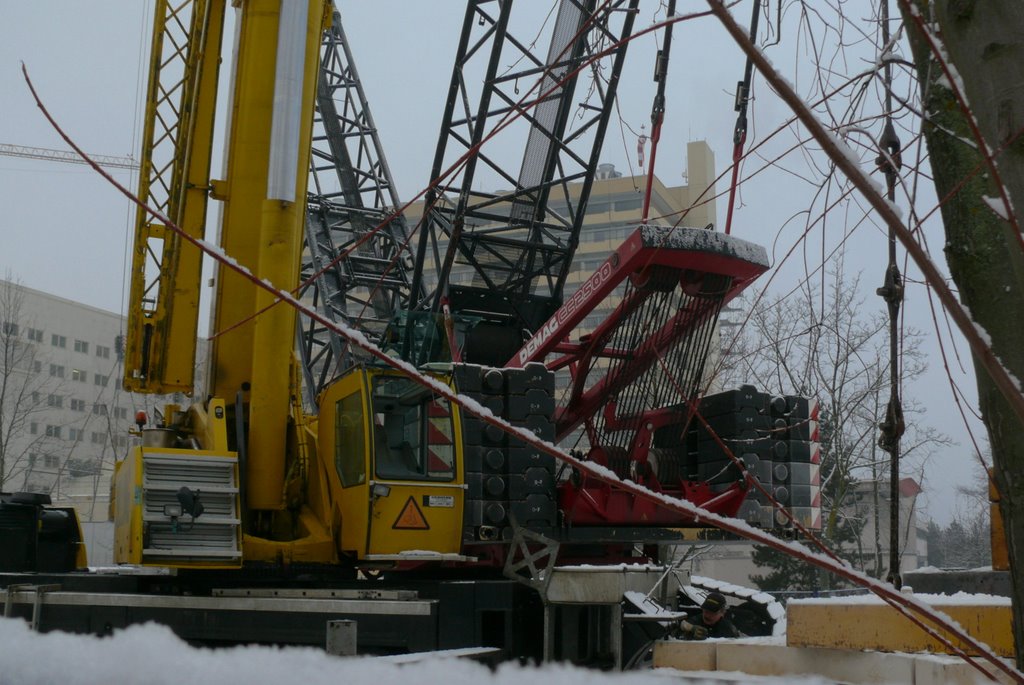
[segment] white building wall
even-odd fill
[[[749,542],[736,542],[734,543],[716,543],[710,544],[694,556],[689,567],[691,575],[707,577],[748,588],[756,588],[750,577],[756,575],[765,575],[769,570],[755,565],[752,560],[754,545]]]
[[[121,387],[122,367],[119,338],[124,333],[125,319],[120,315],[43,292],[0,280],[0,289],[17,288],[22,298],[16,311],[0,312],[0,318],[17,325],[19,341],[34,347],[35,363],[27,372],[33,391],[23,400],[33,408],[25,429],[14,435],[7,454],[14,455],[19,463],[8,463],[5,471],[12,476],[4,485],[4,491],[22,490],[48,493],[56,504],[76,506],[82,521],[105,521],[108,515],[109,485],[115,459],[124,459],[134,439],[129,434],[137,410],[146,410],[152,418],[152,409],[167,398],[133,395]]]
[[[876,551],[880,546],[881,567],[884,573],[889,570],[890,526],[890,509],[889,486],[887,481],[878,481],[878,509],[876,513],[874,503],[874,491],[875,483],[871,481],[861,481],[855,485],[853,492],[855,514],[863,523],[859,542],[863,555],[865,569],[870,570],[874,568]],[[925,564],[927,559],[927,545],[923,538],[918,538],[918,525],[916,507],[916,495],[901,494],[900,499],[899,535],[900,563],[901,572],[914,570]],[[877,543],[875,534],[876,522],[878,530]]]

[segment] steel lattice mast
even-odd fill
[[[86,165],[89,164],[73,151],[36,147],[14,145],[0,143],[0,155],[13,157],[17,157]],[[90,154],[90,159],[102,166],[110,168],[139,169],[139,163],[133,158],[129,156],[118,156]]]
[[[225,10],[225,0],[157,0],[154,17],[138,193],[140,200],[156,208],[194,237],[203,238],[211,184],[210,171],[219,59]],[[130,287],[124,385],[128,391],[152,393],[193,392],[201,274],[201,252],[141,210],[136,215]]]
[[[415,303],[420,310],[438,312],[446,298],[455,312],[487,312],[490,317],[504,318],[501,347],[517,348],[524,330],[534,331],[558,307],[576,247],[626,51],[625,37],[631,33],[637,0],[619,0],[604,3],[595,11],[596,1],[563,0],[558,6],[547,55],[534,54],[531,37],[521,40],[510,32],[511,0],[470,0],[463,25],[431,176],[434,180],[456,161],[470,152],[462,171],[444,180],[427,193],[422,230],[418,239],[414,292],[427,285],[428,292]],[[500,136],[526,136],[517,176],[513,170],[517,163],[492,157],[493,143],[476,151],[483,138],[518,110],[523,117]],[[508,191],[486,193],[473,184],[482,176],[508,186]],[[455,266],[472,269],[473,281],[467,285],[449,283]],[[588,82],[584,96],[575,97],[578,80]],[[580,70],[581,66],[603,50],[604,56]]]
[[[317,96],[306,222],[306,249],[303,255],[301,296],[312,301],[319,311],[332,321],[345,323],[363,332],[372,341],[378,342],[393,313],[409,307],[411,254],[401,255],[408,236],[405,218],[400,214],[378,230],[374,230],[401,206],[338,13],[335,9],[331,28],[324,33]],[[354,360],[347,342],[311,320],[303,320],[299,333],[299,349],[304,368],[307,399],[311,398]]]

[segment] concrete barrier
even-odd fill
[[[746,675],[783,677],[816,676],[835,681],[860,685],[872,685],[886,683],[905,683],[909,685],[964,685],[988,682],[981,673],[959,658],[947,655],[896,653],[833,648],[787,646],[781,638],[748,638],[750,639],[693,641],[666,640],[657,642],[654,647],[653,664],[654,668],[672,668],[683,673],[718,671],[728,680],[728,673],[741,673]],[[999,671],[996,682],[1009,684],[1011,680]],[[989,672],[994,669],[985,663]]]
[[[919,652],[950,653],[949,649],[938,640],[925,632],[897,610],[873,596],[853,598],[793,600],[787,606],[787,645],[797,647],[834,647],[861,650],[869,649],[890,652]],[[958,623],[972,637],[987,645],[999,656],[1012,657],[1014,652],[1009,598],[981,595],[919,595],[915,598],[946,614]],[[976,656],[977,652],[947,635],[967,653]]]

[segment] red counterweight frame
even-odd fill
[[[717,493],[706,483],[682,480],[662,484],[647,461],[654,429],[678,423],[681,429],[693,417],[683,410],[653,407],[633,417],[616,417],[615,397],[655,364],[681,338],[719,312],[719,305],[729,302],[769,267],[764,248],[731,236],[703,229],[639,226],[507,363],[512,368],[539,361],[552,370],[568,367],[571,378],[570,398],[555,410],[556,442],[603,411],[606,431],[635,430],[628,456],[630,479],[643,483],[655,491],[681,497],[718,514],[734,516],[746,495],[747,483],[742,479]],[[640,500],[607,483],[588,478],[578,483],[571,479],[560,485],[560,503],[569,523],[600,525],[688,525],[696,523],[647,500]],[[708,276],[728,277],[726,290],[711,300],[693,296],[679,311],[666,311],[664,319],[634,350],[609,349],[612,334],[653,294],[680,285],[685,293],[698,293]],[[636,286],[592,332],[573,344],[569,334],[628,278]],[[595,357],[614,358],[620,361],[587,388]],[[588,458],[608,466],[609,456],[600,445],[592,448]],[[648,288],[642,286],[656,279],[659,285]],[[549,361],[544,361],[551,354],[560,355]]]

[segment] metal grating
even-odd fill
[[[142,500],[144,534],[143,559],[148,562],[167,560],[198,562],[220,562],[241,559],[239,501],[236,461],[234,457],[212,455],[203,457],[179,455],[165,452],[153,453],[143,451]],[[185,486],[198,493],[205,510],[195,522],[185,515],[176,521],[165,513],[164,505],[177,504],[177,491]]]
[[[331,322],[343,323],[363,333],[370,341],[379,342],[394,312],[408,308],[413,257],[406,246],[408,231],[404,217],[400,214],[385,224],[385,220],[401,206],[344,31],[340,14],[335,9],[331,28],[324,33],[321,45],[321,63],[313,128],[310,177],[306,211],[306,244],[302,259],[300,296]],[[328,329],[307,318],[300,317],[298,348],[304,371],[304,399],[308,411],[316,410],[313,398],[342,371],[349,367],[361,352]]]
[[[216,519],[224,519],[232,523],[238,523],[238,513],[235,506],[235,492],[211,492],[207,490],[201,490],[201,501],[204,507],[204,512],[199,520],[206,521]],[[176,492],[153,490],[148,490],[144,503],[143,516],[144,520],[166,521],[167,517],[163,514],[165,505],[178,503]]]
[[[150,561],[160,557],[197,560],[207,557],[219,560],[237,558],[241,555],[236,532],[234,527],[219,525],[200,524],[172,527],[170,523],[150,524],[148,535],[148,543],[143,552],[145,558]]]
[[[212,457],[206,459],[162,458],[147,453],[144,464],[143,488],[173,487],[175,491],[183,485],[191,488],[214,489],[230,488],[233,492],[237,492],[234,473],[235,458]]]

